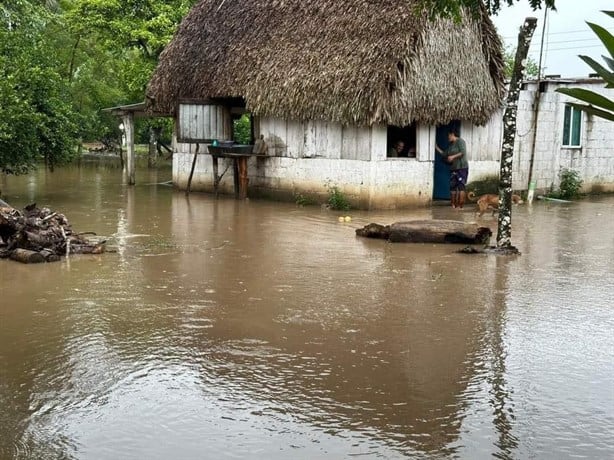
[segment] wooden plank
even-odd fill
[[[358,160],[369,161],[371,156],[371,129],[368,127],[358,127],[356,135],[356,154],[354,159]]]
[[[268,146],[268,151],[269,155],[274,156],[276,155],[276,151],[274,143],[274,133],[272,130],[272,119],[268,117],[260,118],[259,125],[259,130],[260,134],[264,135],[264,139]]]
[[[357,135],[357,128],[353,125],[349,126],[344,126],[342,130],[342,142],[341,159],[354,159],[356,156],[356,151],[357,145],[356,141]]]
[[[177,126],[178,139],[183,139],[186,137],[185,134],[186,112],[186,106],[180,104],[179,107]]]
[[[205,112],[206,106],[202,105],[191,105],[190,129],[189,136],[197,139],[201,137],[205,139],[211,137],[207,129],[206,123]]]
[[[316,125],[314,121],[310,120],[305,123],[305,134],[304,132],[305,143],[304,156],[308,158],[314,158],[317,154],[317,130]]]
[[[372,130],[371,141],[371,145],[370,160],[373,161],[385,160],[387,153],[387,126],[383,125],[375,125],[370,129]]]
[[[327,128],[328,128],[327,132],[328,142],[326,154],[326,158],[336,159],[341,159],[342,141],[343,135],[342,133],[343,129],[341,124],[337,123],[328,123]]]
[[[275,118],[274,121],[275,144],[277,155],[280,156],[287,156],[287,123],[285,119]]]
[[[328,123],[323,121],[315,121],[315,157],[328,157],[328,136],[329,134]]]
[[[223,107],[217,106],[215,108],[215,113],[217,130],[219,138],[220,139],[225,140],[227,139],[224,127],[224,112]]]
[[[299,121],[293,120],[289,120],[287,123],[287,146],[288,144],[287,155],[290,157],[297,158],[301,158],[304,154],[305,140],[304,136],[305,132],[305,127],[303,123]]]
[[[228,108],[218,105],[196,105],[182,104],[179,106],[178,125],[177,129],[179,142],[208,142],[214,139],[222,140],[226,140],[230,139],[231,127]]]
[[[230,114],[230,109],[226,107],[222,106],[221,105],[221,109],[223,114],[224,123],[223,124],[223,129],[222,138],[228,140],[230,140],[232,132],[232,122]]]

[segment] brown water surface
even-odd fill
[[[170,179],[169,171],[139,171],[136,188],[123,187],[118,170],[86,167],[0,179],[5,200],[19,207],[34,201],[65,213],[76,229],[111,236],[119,252],[95,256],[75,256],[54,265],[25,265],[0,260],[0,458],[152,459],[259,458],[266,459],[363,458],[612,458],[614,451],[614,197],[569,204],[539,203],[514,209],[513,239],[524,255],[514,258],[457,255],[451,246],[396,244],[355,238],[353,229],[373,221],[383,223],[415,218],[473,218],[472,212],[455,213],[447,208],[389,212],[351,212],[352,223],[338,223],[338,212],[256,200],[242,202],[201,194],[185,195],[159,183]],[[482,220],[493,227],[497,222],[488,216]]]

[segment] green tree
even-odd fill
[[[117,137],[119,133],[117,127],[118,123],[115,118],[100,113],[101,108],[142,101],[146,85],[157,64],[160,53],[171,39],[177,27],[195,0],[172,0],[168,1],[152,0],[63,0],[62,4],[66,29],[55,35],[56,39],[64,33],[64,43],[58,46],[66,50],[63,58],[76,108],[83,118],[81,137],[87,139]],[[170,138],[171,122],[161,119],[144,119],[137,122],[137,139],[143,142],[149,140],[149,128],[162,129],[162,138]]]
[[[516,48],[508,46],[504,50],[503,54],[505,65],[505,75],[507,79],[511,79],[514,66],[515,57],[516,53]],[[528,56],[525,68],[525,78],[536,78],[539,73],[539,66],[537,62]]]
[[[478,11],[482,8],[485,8],[489,14],[498,14],[503,6],[512,6],[520,0],[422,0],[422,4],[428,11],[432,11],[437,15],[443,16],[460,17],[462,8],[466,8],[472,11]],[[544,8],[549,8],[554,9],[556,0],[527,0],[533,10]]]
[[[79,42],[85,38],[93,40],[98,47],[112,53],[118,61],[117,83],[127,94],[129,101],[122,102],[136,102],[143,99],[145,87],[154,70],[161,52],[171,39],[180,22],[187,13],[195,0],[73,0],[66,3],[66,21],[74,36],[75,46],[81,46]]]
[[[54,20],[54,13],[37,3],[18,0],[12,0],[3,5],[0,17],[0,172],[15,174],[27,172],[41,159],[50,167],[69,161],[74,154],[74,136],[76,128],[76,119],[69,101],[67,89],[57,69],[55,51],[44,38],[45,26]]]
[[[561,88],[556,91],[568,95],[581,102],[571,104],[571,105],[592,115],[603,118],[610,121],[614,121],[614,100],[608,98],[595,92],[581,88]],[[606,84],[606,88],[614,88],[614,35],[605,28],[596,24],[587,22],[589,26],[602,42],[610,56],[602,56],[605,62],[607,67],[604,66],[590,57],[585,55],[578,56],[591,67],[599,76],[603,78]],[[609,17],[614,18],[614,11],[604,11]]]
[[[234,120],[233,123],[234,140],[241,144],[249,144],[252,142],[251,135],[251,120],[249,114],[244,114],[239,118]]]

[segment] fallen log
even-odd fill
[[[487,227],[481,227],[476,224],[450,220],[414,220],[416,221],[398,222],[386,226],[374,223],[369,224],[362,228],[356,230],[356,235],[369,238],[387,239],[392,242],[434,243],[451,244],[488,244],[493,232]]]
[[[39,252],[39,253],[44,257],[46,262],[55,262],[60,260],[60,256],[51,250],[49,249],[44,249]]]
[[[26,249],[22,249],[18,248],[13,250],[10,255],[11,259],[19,262],[27,264],[36,263],[42,263],[46,261],[44,256],[39,252],[34,251]]]

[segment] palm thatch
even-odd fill
[[[149,111],[174,113],[180,98],[244,97],[249,110],[258,115],[301,120],[326,120],[347,124],[368,125],[382,123],[403,126],[415,121],[434,124],[462,118],[482,125],[501,104],[504,82],[500,39],[486,12],[464,16],[460,22],[433,18],[419,8],[420,0],[202,0],[196,4],[182,23],[175,37],[165,50],[147,89]]]

